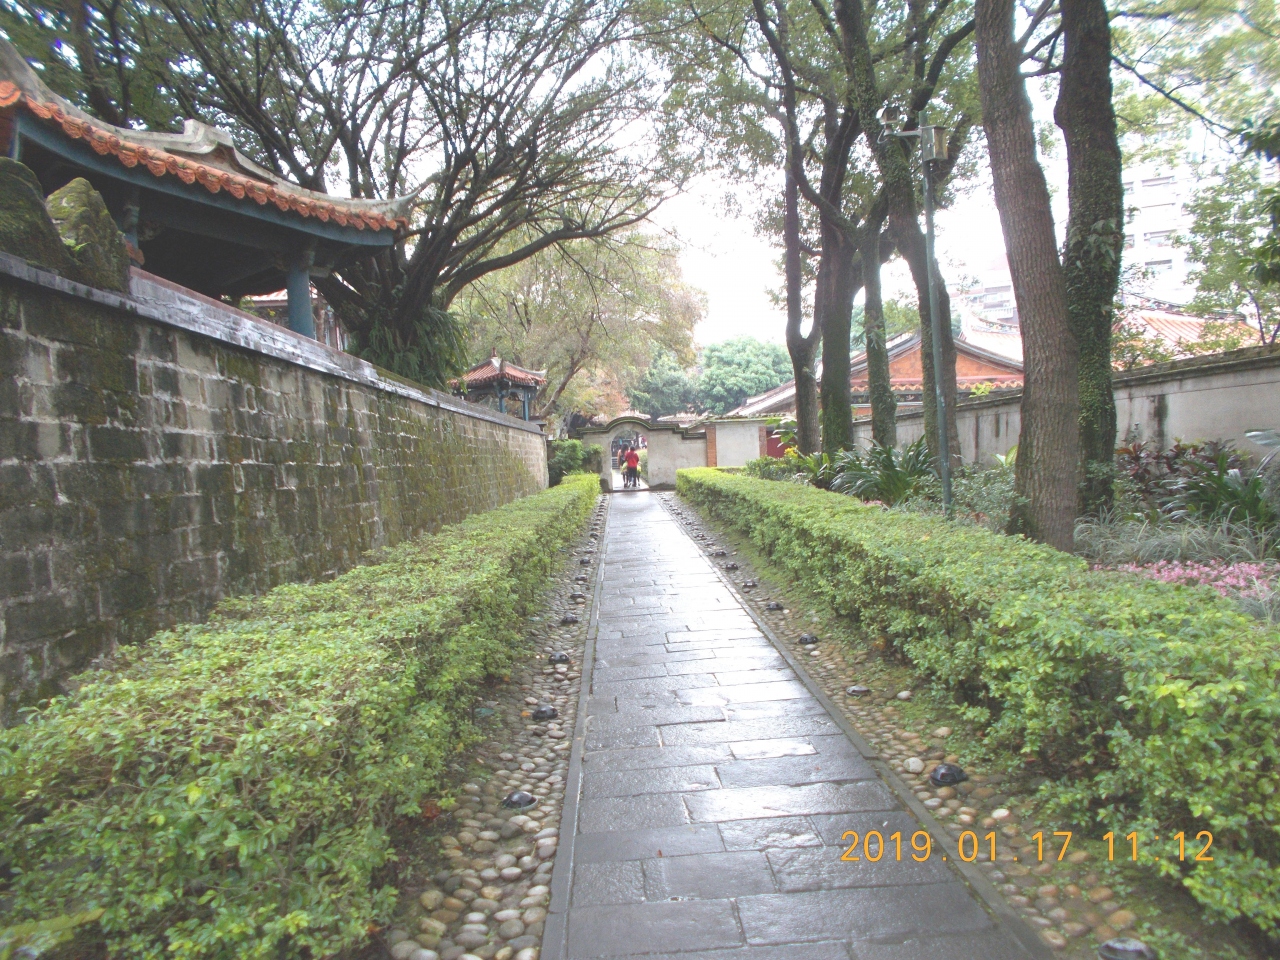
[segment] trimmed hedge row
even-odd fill
[[[388,830],[399,818],[415,816],[440,788],[445,761],[468,740],[470,706],[479,683],[507,668],[534,601],[568,541],[582,529],[598,493],[597,479],[570,477],[561,485],[390,550],[376,562],[324,584],[283,586],[260,598],[223,602],[208,624],[179,627],[122,653],[111,674],[86,674],[80,691],[54,701],[24,725],[0,732],[0,860],[17,871],[10,888],[15,919],[42,918],[99,906],[113,955],[152,958],[269,958],[328,955],[366,939],[370,925],[390,915],[396,891],[375,886],[379,869],[395,858]]]
[[[1157,852],[1153,837],[1164,837],[1158,871],[1177,876],[1216,919],[1248,918],[1273,935],[1280,924],[1280,634],[1257,625],[1209,588],[1174,586],[1128,574],[1091,572],[1081,560],[1044,546],[931,517],[893,512],[813,488],[695,469],[678,472],[677,491],[698,508],[744,534],[775,563],[858,624],[870,640],[898,650],[987,730],[989,742],[1037,757],[1054,775],[1049,794],[1062,813],[1096,819],[1121,837],[1136,829],[1148,854]],[[1213,831],[1212,862],[1178,864],[1168,853],[1178,830],[1186,831],[1188,859],[1202,847],[1191,840],[1199,830]]]

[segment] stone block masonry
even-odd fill
[[[537,426],[383,376],[368,364],[137,272],[125,297],[84,287],[0,253],[0,717],[10,724],[19,706],[59,691],[66,679],[121,644],[138,641],[173,623],[200,619],[224,596],[265,591],[282,583],[329,578],[358,563],[364,554],[544,488],[547,481],[545,440]]]

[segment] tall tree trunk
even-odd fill
[[[977,0],[975,16],[980,94],[994,186],[1021,324],[1025,372],[1015,490],[1025,500],[1014,508],[1009,528],[1064,550],[1072,549],[1080,465],[1079,444],[1078,349],[1068,316],[1065,283],[1058,255],[1047,184],[1037,159],[1030,104],[1020,70],[1020,53],[1014,41],[1014,0]]]
[[[1111,339],[1123,244],[1123,207],[1122,162],[1112,101],[1110,20],[1103,0],[1061,0],[1064,46],[1060,90],[1054,117],[1064,135],[1067,146],[1069,215],[1063,265],[1069,317],[1079,347],[1080,449],[1082,461],[1081,512],[1092,512],[1110,504],[1117,424],[1112,382]]]
[[[820,390],[822,413],[822,449],[831,456],[852,446],[852,426],[850,376],[850,340],[852,317],[852,300],[859,282],[854,276],[862,271],[855,261],[855,248],[842,231],[833,227],[825,227],[821,262],[818,271],[815,298],[815,317],[821,317],[823,368]]]
[[[792,365],[796,391],[796,441],[799,452],[806,455],[816,452],[820,445],[818,389],[814,367],[821,329],[816,315],[811,331],[807,336],[802,333],[803,322],[801,253],[799,231],[799,188],[788,163],[784,199],[784,261],[787,315],[786,342]]]
[[[880,223],[867,223],[861,245],[863,286],[865,291],[864,306],[864,326],[867,362],[868,389],[871,407],[872,436],[875,443],[889,447],[896,446],[896,400],[891,385],[881,290],[880,231]]]
[[[924,235],[917,220],[911,220],[899,234],[898,247],[911,271],[919,302],[924,425],[929,449],[934,457],[938,456],[938,419],[935,369],[933,347],[933,326],[929,303],[927,249]],[[957,393],[955,344],[951,328],[950,297],[935,260],[932,265],[937,292],[942,340],[943,389],[947,418],[948,444],[953,466],[958,466],[961,460],[958,430],[955,417]]]

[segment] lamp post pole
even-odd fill
[[[933,177],[933,163],[946,158],[946,129],[938,126],[923,126],[920,130],[920,141],[923,172],[926,225],[926,261],[930,318],[931,324],[937,419],[937,447],[939,454],[939,467],[945,515],[949,517],[953,514],[951,480],[951,471],[944,378],[945,367],[942,344],[942,323],[938,299],[934,247],[935,242],[934,219],[935,199]]]

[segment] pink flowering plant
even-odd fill
[[[1219,560],[1200,562],[1172,560],[1162,560],[1148,564],[1125,564],[1114,568],[1121,571],[1136,573],[1165,583],[1209,586],[1225,597],[1263,599],[1275,591],[1280,574],[1280,564],[1273,562],[1230,562]]]

